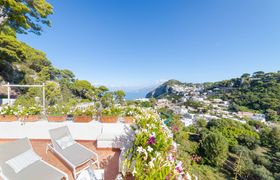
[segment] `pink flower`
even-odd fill
[[[155,137],[153,136],[151,136],[148,141],[147,144],[150,145],[151,145],[155,144]]]
[[[172,144],[170,152],[175,153],[177,152],[177,144],[174,142],[172,142]]]
[[[170,161],[174,161],[175,159],[175,157],[171,154],[166,158]]]
[[[179,174],[184,174],[182,166],[182,162],[180,161],[179,161],[176,166],[175,168]]]
[[[177,127],[173,127],[173,131],[176,132],[178,132],[179,128]]]

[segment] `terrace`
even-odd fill
[[[30,141],[35,152],[47,162],[63,172],[68,174],[70,180],[75,178],[72,174],[76,174],[62,160],[56,155],[49,151],[45,151],[51,141],[53,145],[54,137],[52,133],[52,141],[49,131],[54,129],[59,133],[55,135],[56,146],[58,145],[63,152],[63,147],[56,141],[67,137],[67,132],[71,134],[74,140],[88,148],[88,149],[97,153],[99,157],[100,166],[104,171],[104,179],[116,179],[120,173],[125,176],[124,179],[142,178],[153,179],[162,179],[162,177],[180,177],[185,175],[182,168],[182,163],[174,158],[177,146],[172,137],[172,133],[160,118],[156,111],[147,108],[141,109],[134,109],[134,116],[131,116],[129,121],[124,120],[124,116],[115,121],[108,117],[104,118],[99,121],[91,119],[89,122],[80,122],[67,120],[55,122],[44,120],[37,120],[32,122],[26,121],[24,122],[16,120],[10,121],[0,121],[0,144],[13,141],[18,139],[27,137]],[[76,154],[84,151],[80,150],[71,153],[69,157],[77,158],[82,156]],[[130,128],[131,117],[136,126]],[[76,166],[78,171],[83,169],[85,166]],[[0,152],[9,153],[9,148]],[[67,131],[62,130],[67,126]],[[9,158],[5,162],[13,159]],[[64,144],[69,142],[68,139]]]
[[[121,145],[115,142],[117,138],[124,134],[129,125],[122,123],[101,123],[96,121],[92,121],[88,123],[76,123],[67,121],[63,122],[51,122],[43,121],[31,122],[27,122],[23,124],[17,120],[12,122],[0,122],[0,143],[4,143],[16,140],[17,139],[27,137],[29,138],[34,149],[36,153],[40,156],[47,162],[66,173],[67,173],[70,180],[74,179],[70,168],[61,161],[54,153],[50,152],[46,153],[46,147],[50,142],[49,130],[52,129],[63,126],[68,126],[74,139],[79,143],[96,152],[99,156],[100,165],[101,169],[104,169],[104,179],[115,179],[119,173],[119,157],[121,152],[120,147]],[[104,141],[108,139],[108,133],[110,133],[111,141],[113,142]],[[106,136],[105,140],[100,137],[104,134]]]

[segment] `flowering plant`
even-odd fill
[[[54,106],[49,106],[47,110],[48,115],[56,116],[67,115],[68,111],[69,113],[70,108],[68,106],[60,105],[52,105]]]
[[[42,109],[40,106],[32,106],[28,107],[24,107],[19,110],[19,115],[25,116],[26,114],[26,116],[33,115],[39,115],[41,113]]]
[[[115,107],[107,108],[103,109],[102,111],[102,115],[107,116],[117,116],[121,115],[122,111],[122,108],[121,107],[113,106]]]
[[[136,124],[131,126],[134,131],[134,137],[128,139],[129,143],[123,150],[125,152],[125,156],[124,169],[131,169],[133,176],[137,179],[173,179],[178,176],[184,173],[181,162],[176,161],[174,153],[174,146],[171,132],[166,126],[157,114],[153,111],[149,109],[142,109],[142,112],[135,116]]]
[[[18,115],[18,107],[16,106],[3,106],[0,111],[0,114],[3,115]]]
[[[81,108],[75,108],[73,112],[72,112],[74,116],[93,116],[95,114],[94,107],[90,106],[91,107],[87,107],[83,109]]]
[[[123,111],[122,115],[125,116],[134,116],[141,113],[141,112],[140,108],[129,106],[127,107],[123,110]]]

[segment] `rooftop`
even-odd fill
[[[118,173],[119,166],[118,165],[120,150],[118,149],[98,149],[96,146],[96,141],[77,140],[79,141],[76,142],[78,142],[90,149],[94,151],[99,155],[100,161],[100,167],[105,170],[104,171],[104,176],[105,180],[110,180],[115,179]],[[73,180],[74,179],[70,168],[66,165],[55,155],[51,152],[49,151],[46,155],[46,147],[49,142],[50,144],[50,140],[34,139],[30,139],[33,148],[36,153],[43,158],[43,160],[49,163],[59,169],[68,174],[69,180]],[[9,141],[13,141],[16,139],[0,139],[0,143],[11,142]]]
[[[108,137],[109,134],[113,142],[114,139],[120,136],[125,133],[125,129],[130,126],[129,124],[119,123],[101,123],[96,121],[92,121],[88,123],[76,123],[67,121],[63,122],[50,122],[44,121],[30,122],[22,123],[18,121],[12,122],[0,122],[0,143],[10,142],[20,138],[28,137],[30,140],[33,148],[38,155],[42,157],[45,161],[58,168],[64,172],[68,174],[70,180],[74,178],[68,166],[64,164],[61,160],[50,151],[46,155],[46,150],[47,144],[51,143],[50,139],[49,130],[55,128],[64,126],[68,126],[69,129],[74,139],[78,142],[97,153],[99,156],[100,166],[102,170],[103,168],[105,173],[104,176],[105,180],[115,179],[119,172],[119,157],[121,151],[119,147],[116,148],[109,143],[109,144],[105,142],[105,148],[103,148],[102,144],[97,147],[97,143],[102,135]]]

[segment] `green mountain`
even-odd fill
[[[64,95],[74,95],[70,91],[68,86],[75,81],[75,75],[71,71],[67,70],[61,70],[54,67],[50,61],[49,61],[44,53],[31,47],[24,43],[17,40],[15,37],[6,35],[0,35],[0,83],[4,84],[8,82],[12,84],[40,84],[53,81],[61,85],[62,89],[60,90],[64,91]],[[26,93],[24,89],[15,89],[18,94]],[[1,92],[2,96],[5,96],[5,92]],[[52,82],[52,87],[54,84]],[[68,93],[65,92],[68,91]]]
[[[241,77],[208,84],[204,87],[209,91],[213,91],[213,96],[221,98],[225,100],[230,100],[232,103],[231,110],[242,110],[246,109],[259,111],[266,114],[270,120],[278,120],[278,116],[280,115],[280,71],[272,73],[264,73],[263,71],[259,71],[252,74],[243,74]]]
[[[222,81],[199,84],[190,84],[184,83],[174,80],[168,81],[161,85],[153,91],[149,92],[146,97],[151,98],[162,98],[175,97],[180,98],[185,94],[183,93],[178,94],[174,89],[175,85],[184,87],[189,86],[202,87],[204,92],[207,93],[208,97],[219,98],[232,102],[230,108],[233,111],[255,111],[266,114],[269,120],[279,120],[280,110],[280,71],[272,73],[266,73],[259,71],[252,74],[244,74],[240,77]]]
[[[166,82],[161,85],[154,90],[150,92],[145,96],[148,98],[162,98],[170,94],[172,94],[173,90],[172,87],[175,85],[181,85],[179,86],[183,85],[183,86],[186,84],[179,82],[181,81],[174,80],[170,80]]]
[[[171,79],[161,85],[152,91],[149,92],[146,96],[146,98],[154,98],[158,99],[163,98],[170,98],[179,96],[181,95],[177,93],[176,87],[199,87],[200,85],[201,84],[185,83],[181,82],[177,80]]]
[[[72,72],[66,69],[58,69],[53,66],[51,62],[42,51],[37,50],[18,40],[13,36],[0,34],[0,84],[5,84],[9,82],[11,84],[46,84],[46,93],[47,103],[50,105],[57,103],[76,101],[80,99],[88,101],[101,96],[108,90],[105,86],[93,87],[90,82],[83,80],[77,80]],[[26,105],[34,103],[29,100],[34,101],[34,96],[42,97],[41,90],[37,88],[12,88],[12,95],[16,97],[22,102],[26,102]],[[1,87],[0,90],[0,97],[6,97],[7,95],[6,88]]]

